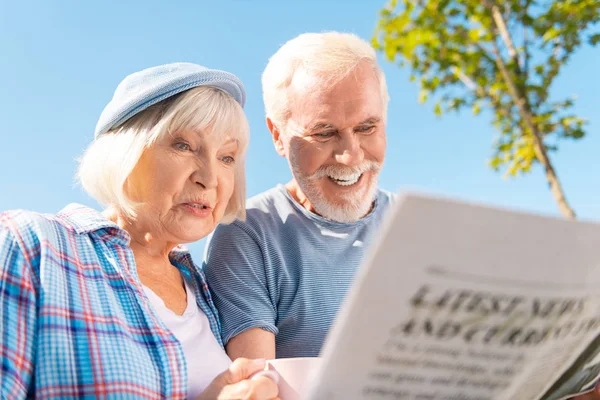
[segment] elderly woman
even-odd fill
[[[151,68],[129,76],[121,83],[99,119],[94,140],[82,157],[78,176],[85,190],[108,208],[102,213],[73,203],[54,216],[16,210],[0,214],[0,356],[0,398],[123,398],[270,399],[278,396],[275,381],[255,372],[264,369],[265,360],[237,360],[233,364],[222,348],[219,320],[203,274],[180,243],[194,242],[208,235],[218,223],[245,217],[244,155],[248,140],[248,124],[243,111],[245,92],[242,83],[232,74],[184,62]]]

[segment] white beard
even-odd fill
[[[381,164],[371,161],[366,161],[358,167],[328,166],[319,168],[314,174],[307,176],[299,171],[292,159],[290,159],[290,164],[295,178],[300,188],[318,213],[325,218],[334,221],[346,223],[358,221],[368,213],[375,199],[378,181],[377,177],[381,168]],[[369,186],[364,189],[347,194],[341,201],[335,202],[328,200],[323,194],[318,186],[318,180],[323,179],[329,179],[328,176],[341,176],[367,172],[371,170],[371,182],[369,182]]]

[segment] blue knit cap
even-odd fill
[[[95,130],[95,138],[118,126],[138,113],[159,102],[189,89],[200,86],[210,86],[219,88],[227,92],[243,107],[245,102],[245,90],[241,81],[234,75],[228,72],[210,69],[193,63],[173,63],[145,69],[127,76],[118,86],[111,100],[104,109],[100,117]]]

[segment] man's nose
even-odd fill
[[[338,149],[336,149],[335,158],[337,163],[351,167],[360,165],[364,159],[364,153],[361,144],[360,139],[355,134],[351,134],[341,138]]]

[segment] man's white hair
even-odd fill
[[[380,89],[384,107],[384,116],[386,116],[389,97],[384,74],[377,63],[375,50],[365,41],[354,34],[335,32],[309,33],[302,34],[284,44],[271,58],[262,75],[262,85],[266,116],[276,123],[285,125],[289,116],[289,103],[287,92],[295,73],[301,68],[318,79],[322,83],[321,87],[331,87],[343,79],[362,62],[367,62],[372,65],[380,84]]]
[[[145,150],[151,146],[164,135],[173,134],[182,130],[204,131],[216,135],[230,135],[239,142],[239,153],[236,158],[234,190],[221,222],[226,223],[245,218],[245,208],[246,188],[244,167],[245,163],[245,153],[249,139],[249,125],[243,109],[231,95],[218,88],[206,86],[201,86],[189,90],[160,102],[139,113],[120,126],[104,134],[91,143],[81,158],[77,176],[86,192],[102,204],[132,219],[136,216],[136,203],[127,196],[125,189],[126,182]]]

